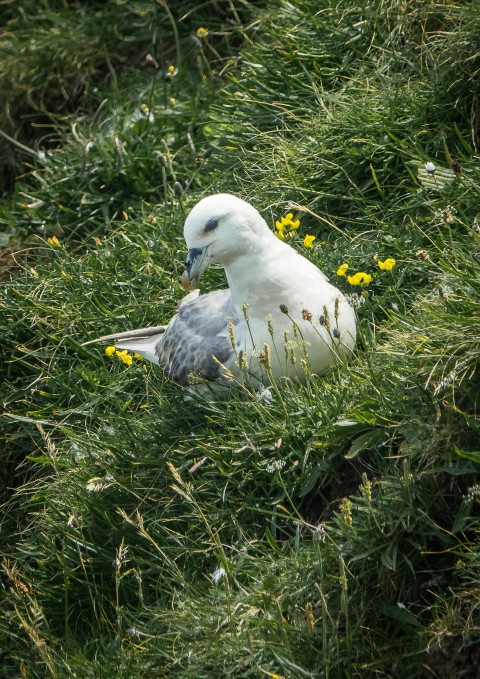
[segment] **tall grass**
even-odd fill
[[[58,148],[45,150],[3,205],[4,223],[30,236],[1,297],[4,447],[1,464],[3,502],[0,655],[6,676],[101,677],[424,677],[475,676],[479,633],[478,596],[479,202],[477,131],[479,12],[471,3],[321,2],[305,0],[260,8],[247,3],[210,3],[211,21],[199,9],[168,14],[165,3],[120,3],[119,8],[153,31],[148,12],[159,12],[170,51],[157,67],[118,68],[115,62],[94,106],[95,96],[57,125]],[[290,209],[301,217],[301,233],[292,244],[315,262],[356,304],[360,336],[354,360],[321,380],[312,375],[305,385],[282,383],[269,400],[239,391],[223,402],[191,402],[156,369],[137,359],[129,366],[81,343],[97,334],[168,320],[182,292],[177,281],[184,248],[181,231],[184,214],[204,193],[230,190],[254,202],[270,223]],[[337,272],[342,263],[373,276],[369,286],[356,288]],[[224,284],[220,271],[210,271],[203,284],[209,289]],[[392,271],[381,271],[378,260],[396,259]],[[311,251],[302,246],[305,233],[317,236]],[[97,6],[81,8],[95,25]],[[175,181],[185,190],[177,199]]]

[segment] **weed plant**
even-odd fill
[[[110,75],[77,111],[56,122],[57,148],[45,147],[2,206],[4,224],[28,237],[1,296],[3,415],[0,652],[5,677],[136,677],[223,678],[476,677],[479,657],[479,330],[480,326],[478,113],[479,11],[474,3],[303,1],[262,6],[241,2],[208,2],[211,19],[184,3],[172,14],[167,3],[106,3],[108,10],[135,16],[154,44],[151,15],[160,12],[167,47],[159,65],[123,67],[110,55]],[[253,202],[271,224],[291,210],[302,222],[291,244],[317,264],[350,297],[358,312],[359,340],[354,359],[321,379],[311,374],[305,384],[278,382],[268,397],[237,390],[225,401],[186,401],[182,389],[163,378],[159,370],[135,357],[129,365],[81,342],[104,333],[158,323],[170,317],[182,292],[178,282],[184,250],[181,232],[185,212],[205,193],[232,191]],[[71,6],[41,4],[52,27],[52,10],[69,16]],[[205,289],[225,285],[220,271],[205,275]],[[99,10],[95,3],[74,9],[87,13],[94,31]],[[372,276],[368,285],[352,285],[348,277],[358,271]],[[137,29],[130,24],[122,33],[126,44]],[[379,267],[388,257],[397,260],[390,270]],[[305,234],[316,236],[311,248],[304,246]]]

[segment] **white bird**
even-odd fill
[[[353,349],[356,337],[356,324],[354,311],[343,295],[316,266],[274,235],[256,209],[248,203],[231,194],[219,194],[203,198],[187,216],[183,230],[188,252],[183,280],[187,287],[196,288],[201,275],[210,264],[215,263],[224,268],[229,288],[200,295],[197,288],[182,300],[168,325],[142,329],[101,337],[94,341],[114,341],[117,348],[130,350],[159,365],[170,379],[186,384],[196,383],[193,390],[200,392],[210,389],[218,392],[236,383],[259,387],[284,376],[304,380],[307,373],[322,374],[337,361],[343,361]]]

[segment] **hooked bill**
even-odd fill
[[[195,278],[191,279],[187,270],[185,270],[182,274],[180,280],[182,287],[187,290],[192,290],[196,289],[198,281],[199,280]]]

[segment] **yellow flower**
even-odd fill
[[[285,236],[283,232],[283,228],[282,230],[278,230],[275,232],[275,236],[281,240],[283,241],[285,240]]]
[[[292,213],[288,213],[284,219],[283,217],[284,224],[289,227],[289,228],[294,230],[299,228],[300,224],[300,220],[299,219],[295,220],[293,220],[293,215]]]
[[[201,38],[203,38],[207,36],[208,35],[208,31],[207,29],[203,27],[199,27],[196,32],[198,37]]]
[[[131,365],[133,361],[133,357],[129,354],[127,350],[116,350],[116,354],[122,361],[124,363],[127,365]]]
[[[348,498],[343,498],[339,505],[340,510],[341,512],[341,516],[343,520],[347,525],[352,526],[353,519],[352,516],[352,501]]]
[[[112,357],[114,353],[115,355],[116,350],[115,346],[111,345],[112,346],[107,346],[105,350],[105,354],[109,357]]]
[[[347,279],[350,284],[355,286],[360,285],[358,286],[368,285],[372,280],[372,275],[362,272],[358,272],[352,276],[347,276]]]
[[[172,96],[169,100],[169,103],[171,107],[174,107],[176,104],[176,99],[173,97]]]
[[[60,242],[56,236],[55,236],[47,238],[47,242],[48,244],[53,247],[61,247],[61,246]]]
[[[396,263],[396,260],[393,258],[388,258],[384,261],[378,260],[377,263],[379,267],[381,270],[390,271],[392,270]]]
[[[288,213],[282,220],[285,226],[287,226],[291,229],[293,230],[298,229],[300,225],[300,221],[299,219],[295,220],[293,220],[293,215],[292,213]]]
[[[174,74],[176,70],[174,65],[170,65],[168,68],[168,72],[172,75]]]
[[[293,213],[288,213],[288,214],[275,222],[275,225],[278,231],[282,233],[286,230],[288,232],[284,235],[293,235],[292,232],[296,230],[300,227],[300,219],[293,220]]]
[[[337,275],[340,276],[345,276],[346,274],[347,269],[348,271],[349,266],[347,263],[344,263],[340,265],[337,271]]]
[[[310,633],[313,632],[315,621],[313,613],[312,606],[311,602],[307,602],[306,606],[305,607],[306,619],[307,627]]]
[[[313,240],[314,241],[316,237],[312,235],[306,235],[304,239],[304,246],[307,248],[312,248],[313,244]]]

